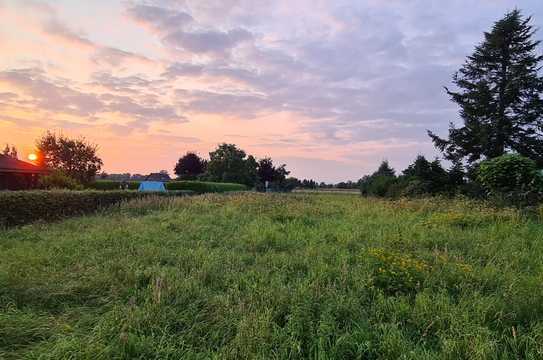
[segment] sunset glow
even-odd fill
[[[507,10],[518,6],[535,19],[534,26],[542,28],[543,8],[539,0],[467,1],[270,1],[135,0],[123,1],[40,1],[0,0],[0,95],[0,144],[10,143],[16,146],[23,158],[30,158],[36,139],[49,129],[73,137],[81,136],[98,145],[105,172],[148,173],[165,169],[171,173],[177,159],[188,150],[205,156],[221,142],[233,143],[257,157],[272,156],[277,163],[286,163],[293,176],[327,181],[354,180],[374,170],[383,159],[388,159],[394,168],[403,169],[419,153],[432,158],[437,153],[426,133],[427,128],[444,135],[450,121],[457,121],[457,109],[442,90],[489,26]]]
[[[38,157],[37,156],[36,154],[32,153],[28,155],[28,160],[32,161],[36,161]]]

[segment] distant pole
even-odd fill
[[[265,187],[267,193],[268,191],[269,183],[270,182],[266,180],[265,183]]]

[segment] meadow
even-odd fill
[[[50,224],[39,223],[0,231],[0,359],[52,359],[298,359],[538,359],[543,357],[543,233],[540,219],[526,217],[513,210],[495,210],[473,201],[436,199],[386,201],[345,194],[271,194],[239,193],[227,195],[206,195],[178,198],[142,198],[94,214]]]

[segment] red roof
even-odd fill
[[[0,155],[0,173],[4,173],[8,172],[13,173],[19,173],[42,174],[50,172],[43,167],[37,166],[33,164],[19,160],[15,158],[1,154]]]

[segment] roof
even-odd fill
[[[5,172],[14,173],[42,174],[50,173],[47,169],[24,161],[19,160],[10,156],[0,154],[0,173],[7,173]]]
[[[161,192],[166,191],[165,187],[163,182],[155,181],[142,181],[139,186],[138,191],[159,191]]]

